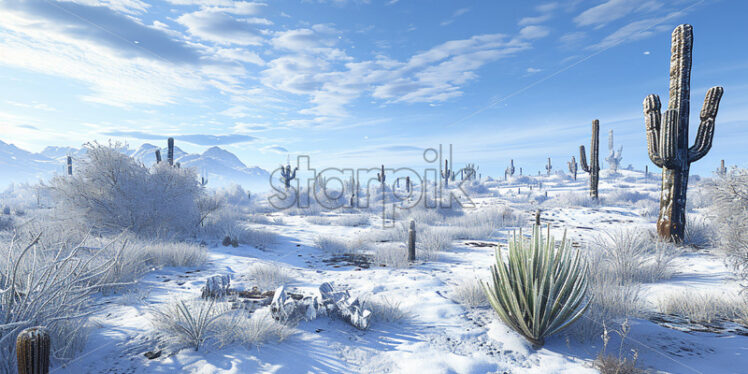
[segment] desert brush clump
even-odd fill
[[[520,231],[519,235],[515,234],[509,242],[508,258],[502,254],[500,247],[496,247],[496,264],[491,266],[492,283],[482,282],[484,290],[491,305],[503,322],[523,336],[534,345],[542,346],[546,337],[561,331],[583,315],[589,303],[586,297],[588,285],[587,276],[587,265],[579,251],[573,250],[565,235],[559,243],[550,234],[550,226],[546,237],[542,235],[541,228],[535,225],[530,240],[525,239]]]
[[[708,189],[713,196],[714,202],[709,209],[712,220],[716,228],[720,250],[724,252],[729,263],[741,279],[748,280],[748,169],[733,167],[723,175],[719,176]]]
[[[149,168],[122,152],[123,145],[118,143],[103,145],[95,142],[86,144],[86,159],[81,159],[74,175],[54,178],[50,187],[58,209],[68,215],[80,216],[96,233],[117,233],[126,230],[143,237],[162,237],[183,238],[194,234],[207,213],[204,208],[215,209],[214,204],[201,204],[206,197],[205,189],[200,186],[195,170],[188,168],[174,168],[162,162]]]

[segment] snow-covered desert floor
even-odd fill
[[[494,263],[496,246],[506,247],[507,238],[523,226],[528,231],[537,209],[541,209],[541,220],[559,240],[565,230],[574,247],[586,252],[594,249],[590,245],[601,233],[638,229],[651,231],[657,218],[658,177],[624,169],[616,175],[603,174],[600,186],[601,204],[593,204],[587,198],[587,177],[580,175],[577,181],[562,175],[511,178],[507,181],[481,180],[468,189],[476,208],[463,208],[462,217],[499,209],[513,212],[515,218],[472,239],[456,233],[442,251],[410,264],[383,260],[377,253],[378,246],[389,246],[390,251],[405,253],[405,243],[384,233],[400,230],[383,228],[381,211],[367,210],[292,212],[261,209],[246,224],[252,229],[276,233],[269,242],[258,245],[223,246],[219,241],[206,241],[208,261],[197,267],[170,267],[152,271],[124,291],[101,297],[105,305],[90,318],[94,326],[85,349],[70,362],[52,369],[52,373],[307,373],[596,373],[592,363],[603,347],[600,337],[582,339],[570,331],[550,337],[542,348],[535,348],[501,322],[487,303],[471,307],[454,296],[461,285],[490,280],[489,267]],[[369,329],[360,330],[338,318],[301,319],[293,325],[293,333],[281,342],[271,339],[258,346],[231,344],[226,346],[206,345],[197,352],[191,349],[161,353],[155,341],[152,320],[153,307],[177,298],[199,298],[208,277],[229,274],[233,290],[249,290],[259,282],[250,275],[257,264],[272,264],[291,293],[314,294],[324,281],[363,299],[372,298],[398,311],[403,316],[375,315]],[[627,319],[630,329],[621,348],[619,337],[613,333],[607,349],[629,357],[635,349],[639,368],[668,373],[741,373],[748,369],[748,328],[727,322],[706,327],[667,318],[657,306],[665,295],[686,291],[701,291],[714,295],[736,295],[741,288],[715,247],[683,247],[671,263],[674,273],[666,279],[638,284],[638,316]],[[448,227],[450,217],[422,219],[418,226]],[[347,247],[338,254],[331,252],[326,240]],[[689,216],[699,217],[704,207],[691,206]],[[698,187],[693,187],[690,198],[698,204]],[[151,360],[144,353],[160,353]]]

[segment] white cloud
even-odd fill
[[[532,74],[537,73],[542,71],[542,69],[530,67],[529,67],[525,70],[529,73]]]
[[[573,19],[578,26],[594,26],[601,27],[611,22],[622,18],[636,12],[648,12],[656,10],[662,7],[662,3],[656,0],[610,0],[586,10]]]
[[[611,47],[623,43],[643,39],[648,37],[656,33],[665,33],[673,27],[666,23],[672,19],[684,15],[683,11],[677,11],[668,14],[662,17],[651,18],[635,21],[627,24],[617,30],[604,38],[600,42],[588,47],[591,49],[602,49]]]
[[[521,19],[518,23],[519,26],[524,26],[538,24],[542,23],[550,19],[551,18],[551,14],[543,14],[543,15],[532,17],[525,17]]]
[[[534,39],[542,38],[548,35],[550,32],[548,28],[543,26],[532,25],[530,26],[526,26],[521,29],[519,35],[520,38],[529,40]]]
[[[188,33],[202,40],[225,45],[233,44],[238,45],[260,45],[264,40],[261,27],[271,24],[271,21],[261,18],[235,18],[227,8],[208,8],[190,13],[183,14],[177,18],[178,22],[187,28]]]

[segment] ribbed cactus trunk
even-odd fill
[[[599,166],[599,120],[595,119],[592,123],[591,148],[590,151],[590,164],[587,163],[585,147],[580,145],[580,161],[582,169],[586,172],[590,174],[590,196],[594,199],[598,199]]]
[[[174,138],[170,137],[167,142],[168,144],[168,150],[167,157],[169,165],[172,166],[174,165]]]
[[[416,244],[415,246],[416,240],[416,231],[415,224],[414,220],[411,220],[409,225],[408,236],[408,261],[415,261],[416,257]]]
[[[48,333],[41,327],[34,327],[23,330],[18,336],[16,342],[16,349],[18,369],[18,374],[46,374],[49,372],[50,356],[50,338]]]
[[[685,24],[677,26],[672,34],[669,97],[668,108],[662,116],[659,95],[648,95],[643,102],[649,157],[653,163],[662,168],[662,182],[659,215],[657,225],[658,234],[665,239],[679,242],[683,240],[686,221],[686,196],[690,164],[704,157],[711,148],[713,139],[715,120],[723,91],[722,87],[713,87],[708,90],[700,115],[700,124],[694,146],[688,147],[689,136],[690,92],[690,77],[692,61],[693,33],[692,25]]]
[[[72,164],[72,158],[71,156],[67,156],[67,174],[70,176],[72,176],[73,167]]]

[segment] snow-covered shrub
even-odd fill
[[[643,217],[651,218],[653,217],[657,217],[659,213],[659,201],[647,199],[638,200],[634,205],[637,213]]]
[[[19,332],[28,327],[41,325],[46,327],[51,336],[53,362],[57,363],[69,360],[82,346],[87,335],[86,326],[90,312],[96,307],[91,297],[103,287],[112,285],[104,284],[105,276],[116,263],[122,250],[118,248],[113,257],[102,251],[91,251],[81,246],[70,247],[63,243],[57,246],[48,246],[40,244],[40,235],[0,244],[0,371],[14,372],[16,363],[15,340]]]
[[[214,333],[215,339],[220,347],[226,346],[232,344],[240,344],[248,348],[253,347],[259,347],[268,341],[273,340],[280,342],[284,340],[295,333],[295,329],[279,322],[274,319],[271,314],[269,308],[262,308],[250,314],[242,309],[232,311],[225,314],[214,323]]]
[[[717,178],[709,188],[714,201],[709,210],[710,214],[714,217],[713,221],[718,232],[720,247],[726,252],[728,260],[739,276],[744,280],[748,280],[748,169],[742,168],[731,168],[726,174]]]
[[[408,265],[407,256],[407,248],[401,244],[389,243],[384,244],[372,245],[374,253],[373,252],[374,262],[381,265],[398,268],[405,267]]]
[[[248,192],[244,190],[241,186],[236,184],[233,184],[227,187],[223,188],[216,191],[216,196],[222,201],[229,205],[238,206],[249,206],[251,202]]]
[[[311,224],[320,225],[331,225],[332,223],[331,219],[329,217],[323,216],[309,216],[305,218],[305,221]]]
[[[345,240],[328,236],[320,235],[315,238],[315,246],[332,255],[355,254],[360,252],[366,249],[365,246],[361,240]]]
[[[688,215],[687,217],[683,243],[698,248],[704,248],[709,246],[716,241],[716,230],[709,220],[704,217],[701,217],[692,215]]]
[[[579,318],[586,310],[590,302],[585,302],[588,285],[586,264],[579,252],[571,248],[570,242],[564,241],[558,243],[549,235],[548,239],[543,238],[540,227],[533,228],[532,238],[528,241],[519,234],[509,241],[509,251],[508,262],[505,262],[500,249],[496,248],[496,263],[491,267],[492,282],[483,284],[488,300],[503,322],[534,344],[543,346],[546,337],[562,330]],[[557,287],[545,285],[559,285]]]
[[[714,196],[711,192],[710,184],[701,183],[700,185],[694,186],[689,186],[688,192],[688,196],[686,204],[686,208],[688,212],[691,212],[698,209],[707,208],[713,204],[714,200]]]
[[[347,214],[339,217],[334,221],[336,225],[354,227],[361,226],[365,226],[369,224],[369,216],[365,214]]]
[[[599,203],[591,198],[589,193],[585,192],[575,192],[567,191],[559,194],[548,200],[543,203],[543,207],[590,207],[595,206]]]
[[[203,226],[199,229],[202,234],[215,240],[221,240],[227,237],[237,241],[238,243],[250,245],[259,248],[264,248],[278,241],[278,235],[269,231],[249,227],[245,221],[246,216],[235,210],[226,207],[219,210],[206,219]]]
[[[589,262],[596,273],[603,273],[619,284],[647,282],[653,282],[671,278],[675,270],[673,261],[680,255],[680,251],[671,244],[657,240],[647,233],[639,230],[620,230],[605,233],[596,237],[591,247],[586,253]]]
[[[455,285],[451,287],[450,296],[453,300],[467,307],[480,307],[489,305],[488,300],[480,282],[476,279],[470,278],[462,278]]]
[[[500,206],[471,211],[466,210],[464,215],[456,217],[449,217],[446,222],[452,232],[452,236],[456,239],[487,239],[493,236],[499,230],[506,226],[518,226],[519,219],[511,208]]]
[[[585,314],[572,325],[569,333],[582,341],[587,341],[598,338],[603,330],[603,324],[611,326],[626,319],[641,316],[642,307],[640,298],[641,286],[633,283],[620,283],[615,279],[595,269],[593,271],[594,266],[590,266],[590,271],[588,293],[590,304]]]
[[[153,308],[151,321],[154,327],[158,339],[164,346],[173,353],[185,348],[191,348],[197,351],[207,341],[215,336],[221,326],[217,322],[231,309],[226,303],[218,303],[213,299],[208,300],[194,299],[182,300],[174,300],[160,307]]]
[[[243,217],[247,222],[248,222],[256,224],[261,224],[268,225],[272,224],[270,219],[266,216],[262,214],[248,214]]]
[[[366,295],[360,298],[361,302],[362,310],[368,310],[372,312],[372,318],[377,321],[384,322],[393,322],[407,317],[408,313],[402,310],[399,302],[390,300],[387,296],[383,296]]]
[[[287,268],[271,263],[257,263],[250,267],[247,276],[253,281],[253,285],[255,285],[262,290],[273,290],[294,280]]]
[[[86,223],[97,232],[114,233],[128,230],[138,235],[152,237],[160,236],[171,237],[183,237],[195,232],[201,220],[202,215],[200,201],[205,198],[204,190],[199,184],[195,171],[188,168],[174,168],[165,163],[160,163],[149,169],[131,157],[121,152],[121,144],[113,143],[107,146],[96,143],[86,144],[87,157],[79,162],[76,173],[72,176],[60,176],[53,179],[51,188],[61,214],[70,214],[82,216]]]
[[[650,198],[649,194],[639,192],[635,190],[619,189],[615,189],[615,190],[607,194],[603,198],[604,204],[613,205],[629,205],[637,202],[641,200],[648,199]]]
[[[430,261],[434,261],[438,259],[439,253],[452,247],[453,239],[452,233],[449,227],[441,227],[437,226],[431,227],[425,227],[419,228],[417,225],[416,246],[416,258],[419,260]]]
[[[684,291],[674,292],[669,294],[659,300],[658,305],[660,312],[668,314],[675,314],[687,318],[692,322],[697,323],[710,323],[718,319],[722,319],[746,323],[743,321],[748,321],[748,299],[736,294],[726,294],[716,295],[712,292],[703,292],[691,290],[682,290]]]

